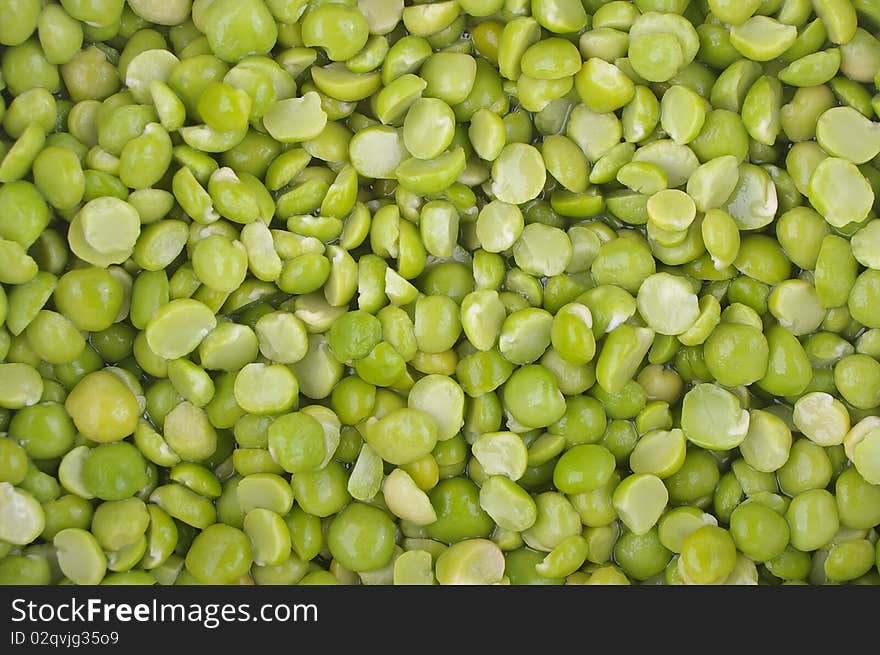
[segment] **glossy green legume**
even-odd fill
[[[880,435],[874,411],[880,404],[880,286],[875,211],[879,49],[872,31],[880,15],[869,3],[832,0],[578,2],[574,0],[428,2],[229,0],[106,2],[0,2],[0,88],[0,486],[0,542],[0,579],[23,583],[428,583],[856,583],[875,581]]]

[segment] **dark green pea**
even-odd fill
[[[469,538],[488,537],[495,524],[479,505],[479,490],[473,482],[464,478],[453,478],[447,480],[443,480],[430,492],[429,497],[437,515],[437,521],[426,527],[428,537],[448,543],[452,543]]]

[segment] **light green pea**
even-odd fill
[[[243,530],[250,540],[254,563],[261,566],[273,566],[281,564],[290,556],[291,544],[290,533],[283,519],[279,514],[263,508],[255,508],[245,514],[243,524]]]
[[[460,432],[463,421],[464,407],[464,395],[460,387],[450,377],[439,375],[427,375],[416,382],[409,391],[407,403],[410,408],[420,410],[432,418],[437,428],[437,441],[443,441],[452,438]]]
[[[442,585],[484,585],[495,584],[501,581],[505,568],[505,558],[500,548],[494,543],[486,539],[466,539],[452,545],[441,553],[437,558],[435,565],[435,572],[438,583]]]
[[[257,356],[258,348],[258,338],[250,327],[227,321],[222,321],[205,338],[199,346],[198,350],[200,363],[204,369],[232,372],[238,371]]]
[[[679,85],[673,85],[663,95],[660,105],[660,124],[676,144],[682,145],[690,142],[699,134],[705,121],[706,113],[705,103],[698,94],[686,87]]]
[[[797,89],[791,101],[782,107],[780,119],[783,130],[791,141],[805,141],[814,137],[818,118],[822,113],[836,104],[834,96],[830,88],[824,85],[812,87],[806,87]]]
[[[786,423],[776,416],[768,412],[760,410],[750,410],[750,416],[749,429],[744,440],[740,445],[740,451],[745,461],[755,469],[764,472],[771,472],[779,469],[788,459],[792,441],[791,432]]]
[[[402,408],[393,411],[387,415],[366,425],[364,438],[385,461],[401,466],[412,462],[432,451],[437,439],[437,428],[430,416],[421,411],[410,408]],[[400,438],[400,434],[409,434],[405,440]]]
[[[420,489],[405,470],[398,468],[387,475],[382,483],[382,491],[384,499],[390,511],[397,517],[417,525],[427,525],[436,521],[437,515],[427,495],[424,491]]]
[[[394,561],[394,585],[430,585],[434,584],[433,562],[431,554],[427,551],[419,549],[405,551]]]
[[[377,116],[383,124],[396,124],[405,116],[407,111],[416,100],[420,99],[427,85],[424,80],[410,73],[406,73],[385,86],[377,95],[375,100]]]
[[[185,356],[197,348],[200,343],[217,324],[214,314],[203,304],[194,300],[182,298],[171,301],[160,308],[147,324],[145,330],[147,343],[153,352],[166,359],[175,359]]]
[[[551,80],[544,80],[530,77],[524,74],[519,77],[516,86],[516,93],[522,108],[531,112],[541,112],[548,108],[552,102],[566,96],[571,90],[574,84],[574,77],[568,77]],[[508,141],[515,141],[509,135]]]
[[[627,55],[629,43],[628,34],[621,29],[603,25],[598,26],[594,24],[593,28],[584,32],[579,39],[579,50],[585,59],[596,57],[612,62]]]
[[[210,195],[188,167],[182,167],[175,174],[172,180],[172,188],[174,196],[183,209],[192,219],[201,224],[211,224],[221,217],[215,209]]]
[[[354,72],[360,73],[364,73],[372,71],[382,65],[389,49],[389,45],[387,39],[379,35],[372,35],[368,39],[366,44],[360,52],[346,62],[346,66]]]
[[[174,407],[165,417],[163,427],[164,438],[168,444],[182,459],[192,461],[201,461],[207,459],[215,452],[217,445],[217,435],[215,430],[208,420],[205,411],[188,401],[184,401]]]
[[[253,552],[247,535],[239,529],[224,524],[216,524],[206,528],[196,536],[186,556],[186,569],[195,579],[205,584],[229,584],[247,573],[253,562]]]
[[[459,16],[460,8],[457,2],[448,0],[442,2],[432,3],[428,5],[415,5],[411,7],[405,7],[402,11],[401,20],[409,33],[418,36],[428,36],[446,28]]]
[[[138,498],[131,498],[122,500],[106,502],[97,507],[93,516],[91,530],[101,546],[106,550],[118,550],[134,542],[144,535],[150,521],[150,516],[144,502]]]
[[[505,408],[517,422],[527,427],[542,427],[557,422],[565,413],[565,402],[554,375],[549,371],[537,365],[526,365],[514,371],[504,386],[502,394]]]
[[[878,71],[877,64],[877,56],[878,52],[876,39],[868,32],[862,28],[858,28],[851,40],[841,46],[840,50],[841,58],[841,70],[851,80],[870,83]]]
[[[393,304],[402,306],[407,305],[416,300],[419,294],[419,290],[390,267],[385,269],[385,293]],[[356,281],[357,273],[355,270],[355,281],[353,291],[356,291],[357,283]],[[325,293],[329,286],[325,287]]]
[[[731,28],[730,39],[732,46],[745,57],[753,61],[767,61],[777,58],[793,44],[797,37],[797,28],[791,25],[786,25],[766,16],[753,16],[744,22]]]
[[[634,163],[630,161],[636,149],[633,143],[619,143],[602,155],[589,172],[589,181],[593,184],[605,184],[615,179],[621,170],[627,166],[639,168],[639,167],[647,166],[654,169],[648,173],[647,177],[654,177],[655,179],[645,185],[649,187],[652,182],[660,188],[665,188],[666,184],[665,173],[658,167],[638,162]],[[639,177],[637,169],[636,175],[632,177]]]
[[[247,252],[243,244],[237,240],[233,241],[219,234],[215,234],[198,241],[192,251],[192,261],[194,270],[199,279],[207,286],[216,291],[230,293],[240,286],[247,274]]]
[[[189,233],[186,223],[176,220],[160,220],[144,227],[136,243],[132,253],[132,258],[144,271],[160,271],[165,269],[178,257],[185,247]]]
[[[589,165],[583,152],[577,144],[564,135],[549,135],[543,139],[541,154],[547,170],[562,186],[575,193],[581,193],[587,189],[590,170]]]
[[[749,415],[742,407],[738,398],[728,391],[716,385],[704,383],[696,386],[685,395],[682,408],[681,424],[687,439],[700,447],[718,450],[728,450],[741,444],[748,433]]]
[[[880,268],[880,261],[877,257],[878,236],[880,238],[880,222],[873,220],[869,220],[851,237],[850,241],[853,257],[862,265],[875,270]]]
[[[758,142],[767,145],[773,145],[781,129],[780,113],[782,104],[782,85],[775,78],[763,75],[749,88],[742,105],[743,122],[750,136]]]
[[[43,532],[45,525],[45,514],[42,506],[29,492],[14,486],[8,482],[0,482],[0,516],[3,520],[0,530],[0,539],[6,542],[17,545],[26,545],[31,543]]]
[[[537,509],[537,518],[531,527],[523,532],[522,536],[525,543],[533,549],[549,553],[567,538],[581,533],[581,528],[579,516],[565,496],[556,492],[544,492],[535,497],[535,502]]]
[[[140,233],[140,218],[135,208],[122,200],[112,197],[102,197],[91,200],[82,207],[72,220],[68,234],[68,240],[72,251],[81,259],[99,267],[122,263],[131,255]]]
[[[837,74],[841,60],[840,51],[835,48],[828,50],[807,54],[793,61],[778,73],[779,80],[791,86],[802,87],[809,87],[818,86],[829,81]]]
[[[766,374],[769,360],[769,347],[758,326],[725,321],[723,315],[721,323],[704,342],[703,352],[706,365],[711,375],[724,385],[733,387],[739,384],[749,384],[762,378]]]
[[[717,584],[723,582],[733,571],[736,566],[736,547],[732,538],[726,530],[716,526],[703,526],[690,534],[682,541],[682,550],[678,561],[677,570],[684,584]]]
[[[168,376],[178,393],[198,407],[204,406],[214,397],[214,382],[207,373],[189,360],[181,358],[168,362]]]
[[[735,221],[728,213],[720,209],[713,208],[706,212],[701,225],[701,233],[706,249],[712,258],[715,269],[720,270],[731,265],[735,262],[740,249],[740,237],[739,230]]]
[[[761,4],[760,0],[750,0],[746,2],[739,3],[728,0],[710,0],[709,6],[714,15],[723,22],[732,25],[737,25],[743,23],[755,13],[757,12]]]
[[[166,110],[175,104],[172,98],[165,92],[170,90],[167,85],[174,67],[179,63],[179,59],[172,53],[163,49],[148,49],[137,54],[129,62],[125,72],[125,82],[135,100],[140,103],[154,103],[161,121],[163,116],[168,117]],[[158,98],[166,99],[170,101],[167,106],[160,109]],[[155,95],[153,82],[159,82],[162,86],[157,86]]]
[[[204,530],[216,522],[216,511],[211,501],[182,485],[178,483],[172,483],[161,486],[154,490],[150,496],[150,502],[157,505],[172,517],[188,525]]]
[[[276,280],[280,275],[282,268],[282,262],[275,248],[271,232],[267,226],[260,221],[255,221],[243,226],[240,235],[241,242],[246,250],[249,270],[257,279],[268,282]]]
[[[848,541],[833,545],[829,551],[823,565],[825,573],[829,580],[840,582],[852,580],[869,571],[875,562],[875,549],[872,543],[865,539],[857,539],[852,541]]]
[[[5,314],[5,320],[0,321],[5,324],[10,333],[14,335],[20,335],[45,305],[57,287],[58,281],[56,277],[50,273],[40,272],[31,281],[16,286],[9,292],[8,301],[4,291],[0,304],[4,306],[0,312],[0,318]],[[67,311],[68,297],[72,296],[71,300],[77,300],[77,288],[75,284],[72,289],[66,289],[64,294],[59,294],[56,301],[61,312],[70,316]],[[68,283],[76,274],[69,273],[61,279],[67,279]]]
[[[843,443],[844,437],[850,429],[850,417],[843,404],[831,395],[823,392],[811,392],[800,397],[794,404],[793,420],[799,431],[816,444],[824,447]]]
[[[0,282],[7,284],[23,284],[33,279],[39,270],[37,264],[19,243],[5,239],[0,239],[0,254],[4,256],[0,260]]]
[[[483,249],[488,252],[495,253],[504,252],[513,246],[522,234],[524,226],[524,219],[521,211],[518,206],[499,200],[493,200],[482,207],[478,215],[476,223],[476,233]]]
[[[464,169],[466,164],[466,157],[464,151],[460,146],[429,160],[422,160],[416,157],[407,158],[395,168],[394,174],[403,187],[420,194],[426,195],[439,193],[449,188]]]
[[[64,489],[82,498],[89,499],[96,497],[86,486],[84,475],[84,464],[90,453],[88,446],[77,446],[69,451],[62,459],[59,465],[58,474],[59,481]]]
[[[772,315],[776,317],[780,324],[798,336],[808,334],[818,329],[825,317],[825,312],[815,288],[807,282],[800,280],[787,280],[774,287],[768,299],[768,307]]]
[[[687,281],[680,277],[664,273],[657,273],[647,278],[640,287],[637,298],[637,306],[642,316],[653,330],[659,334],[676,335],[684,332],[691,328],[699,316],[698,300]],[[676,311],[669,311],[674,307]]]
[[[653,474],[637,473],[624,478],[614,490],[612,498],[613,506],[620,519],[634,535],[641,535],[647,533],[657,522],[665,509],[668,498],[668,493],[662,481]]]
[[[382,460],[368,443],[364,443],[361,448],[350,474],[347,484],[348,491],[356,500],[369,501],[380,491],[384,475]]]
[[[584,63],[575,77],[575,87],[581,99],[591,111],[602,113],[614,111],[623,107],[634,99],[635,89],[633,82],[616,66],[598,58],[591,58]]]
[[[563,577],[571,574],[578,570],[586,560],[589,552],[589,544],[580,534],[566,539],[555,548],[535,567],[537,572],[544,577]]]
[[[219,153],[226,152],[242,142],[247,133],[245,128],[236,130],[222,131],[216,130],[206,125],[195,125],[179,128],[178,132],[186,144],[196,150],[212,153]]]
[[[175,465],[180,461],[180,457],[172,450],[165,440],[164,437],[153,429],[150,423],[140,418],[134,432],[134,443],[144,456],[148,460],[159,466],[168,467]]]
[[[562,358],[573,364],[585,364],[592,360],[596,352],[596,345],[593,330],[593,320],[591,312],[587,306],[579,303],[569,303],[559,309],[553,319],[550,336],[552,345]]]
[[[686,454],[686,440],[683,432],[678,428],[671,430],[652,430],[642,435],[630,455],[630,469],[637,473],[651,473],[662,479],[667,478],[679,470],[684,463]]]
[[[509,314],[502,325],[499,338],[499,350],[505,359],[515,364],[526,364],[537,360],[550,344],[551,338],[550,334],[553,318],[551,314],[543,309],[533,308],[526,308]]]
[[[862,164],[874,158],[880,151],[880,133],[877,125],[850,107],[836,107],[823,112],[819,117],[816,126],[816,139],[819,144],[829,155],[846,159],[856,164]]]
[[[207,188],[215,209],[224,217],[237,223],[247,224],[255,220],[261,213],[259,199],[255,190],[250,186],[229,167],[223,167],[214,171],[209,178]]]
[[[866,482],[875,485],[880,478],[880,455],[880,432],[875,430],[871,430],[855,443],[854,439],[849,441],[850,449],[852,453],[852,460],[856,469]]]
[[[240,407],[247,412],[259,414],[271,414],[285,411],[295,404],[299,387],[297,378],[289,368],[280,364],[274,364],[250,363],[241,369],[236,377],[235,384],[235,398]]]
[[[552,276],[561,274],[567,267],[573,255],[571,242],[566,233],[559,228],[539,223],[532,223],[525,227],[513,247],[513,255],[518,266],[527,273],[538,276]]]
[[[156,505],[150,503],[147,507],[150,521],[146,531],[147,545],[147,552],[139,564],[142,569],[151,570],[161,567],[171,557],[179,538],[179,532],[177,526],[168,514]]]
[[[623,136],[626,142],[637,143],[643,140],[652,132],[659,122],[660,116],[660,103],[650,89],[641,85],[635,85],[633,99],[622,110],[622,122]]]
[[[236,487],[236,495],[241,509],[245,514],[257,508],[264,508],[278,514],[287,515],[290,511],[293,504],[293,491],[285,479],[278,475],[271,473],[255,473],[241,478]]]
[[[856,33],[857,27],[857,14],[852,4],[838,0],[817,0],[814,4],[814,10],[817,16],[825,25],[828,32],[828,38],[832,43],[844,44],[850,41]]]
[[[96,539],[91,533],[79,528],[67,528],[57,533],[52,541],[57,553],[59,566],[63,574],[75,584],[90,585],[98,584],[105,576],[107,568],[107,560]]]
[[[607,393],[616,393],[622,390],[627,382],[632,379],[654,340],[654,331],[648,328],[636,327],[628,325],[622,325],[611,331],[600,351],[596,367],[596,376],[599,384]]]
[[[651,32],[645,33],[639,30],[634,33],[631,28],[628,52],[628,59],[634,70],[641,78],[650,82],[664,82],[673,77],[686,63],[686,57],[682,41],[674,34],[663,32]]]
[[[308,349],[308,336],[306,328],[302,321],[293,314],[286,312],[273,312],[259,317],[255,329],[260,345],[260,352],[270,360],[283,364],[291,364],[301,360],[305,355]]]
[[[33,163],[45,144],[45,133],[42,126],[36,123],[32,123],[22,133],[0,162],[0,181],[6,183],[19,180],[29,173]]]
[[[80,163],[74,152],[66,148],[58,147],[46,147],[35,159],[33,165],[34,184],[51,205],[60,210],[66,210],[73,209],[82,199],[85,187],[85,180]]]
[[[570,113],[565,132],[567,136],[580,146],[590,161],[596,161],[619,143],[624,128],[619,118],[613,113],[598,114],[589,109],[586,105],[581,103],[575,106]],[[659,121],[659,102],[657,109]]]
[[[479,435],[472,445],[473,453],[487,475],[502,475],[514,481],[522,477],[526,472],[528,455],[526,446],[519,435],[511,432],[489,432]]]
[[[857,278],[858,264],[849,245],[845,239],[836,235],[828,234],[822,239],[815,263],[814,282],[820,302],[826,308],[835,307],[846,303]]]
[[[442,51],[430,56],[424,63],[419,72],[420,76],[428,83],[424,91],[425,96],[439,99],[451,105],[455,105],[464,101],[472,91],[475,82],[477,68],[475,59],[468,54]]]
[[[685,193],[676,189],[665,189],[656,192],[649,198],[646,206],[650,223],[663,230],[678,232],[686,230],[693,222],[696,216],[696,207],[694,201]]]
[[[6,264],[0,272],[6,279],[2,281],[9,284],[21,284],[28,281],[33,275],[28,276],[32,268],[30,264],[33,260],[25,251],[33,245],[47,226],[50,219],[49,209],[38,186],[27,181],[19,180],[4,184],[0,191],[0,209],[3,213],[3,217],[0,221],[0,236],[3,240],[4,259]],[[28,279],[15,279],[22,277]]]
[[[739,178],[730,196],[722,208],[729,213],[740,229],[756,229],[772,222],[778,208],[778,198],[775,185],[767,172],[763,169],[752,164],[741,164],[739,168]]]
[[[365,99],[377,91],[381,83],[378,72],[362,73],[355,73],[348,70],[345,65],[337,62],[323,67],[315,67],[311,68],[313,81],[318,90],[335,100],[345,102],[354,102]]]
[[[276,101],[266,112],[263,117],[263,124],[272,137],[282,142],[299,142],[317,137],[327,124],[327,113],[322,109],[319,95],[314,92],[307,92],[300,98],[292,98]]]
[[[504,475],[494,475],[484,482],[480,491],[480,505],[498,525],[506,529],[518,531],[527,530],[533,526],[537,517],[537,510],[535,502],[521,487]]]
[[[546,178],[546,170],[544,162],[539,151],[531,145],[519,143],[510,143],[504,147],[492,166],[493,192],[499,200],[513,204],[520,204],[536,198],[543,188]]]
[[[446,296],[432,295],[420,297],[416,304],[414,322],[415,337],[420,351],[430,354],[442,353],[452,347],[461,333],[461,326],[458,307],[452,299]]]
[[[479,350],[487,351],[493,348],[497,342],[505,316],[505,309],[496,290],[484,289],[468,294],[463,300],[461,306],[461,318],[462,328],[470,343]]]
[[[160,123],[170,132],[175,131],[183,127],[186,117],[186,108],[182,100],[177,96],[172,88],[162,80],[154,79],[149,84],[150,99],[155,107]]]
[[[321,6],[306,13],[301,25],[303,42],[308,47],[318,46],[323,48],[332,61],[344,61],[352,58],[366,45],[369,33],[369,26],[366,18],[353,7],[338,5]]]
[[[717,525],[717,519],[712,515],[690,506],[683,506],[670,510],[661,517],[658,526],[658,537],[662,545],[674,553],[680,553],[684,539],[697,529],[707,525]]]
[[[658,140],[639,148],[633,157],[633,161],[654,163],[664,170],[670,187],[678,187],[684,184],[690,176],[699,166],[699,162],[691,149],[686,146],[675,145],[671,140]]]
[[[541,34],[541,27],[533,17],[516,17],[505,25],[498,42],[498,67],[502,76],[510,80],[517,80],[521,73],[521,62],[524,54],[528,48],[539,41]]]
[[[848,223],[864,221],[873,203],[874,194],[870,186],[854,164],[844,159],[828,156],[817,165],[809,181],[808,197],[815,208],[833,227],[842,227]]]
[[[459,231],[459,213],[453,204],[445,201],[430,201],[421,207],[419,224],[422,240],[428,253],[436,257],[451,257],[457,243]]]
[[[421,65],[432,53],[432,49],[429,43],[423,38],[413,35],[407,35],[395,42],[390,48],[382,68],[382,82],[386,87],[394,80],[403,75],[416,73]]]

